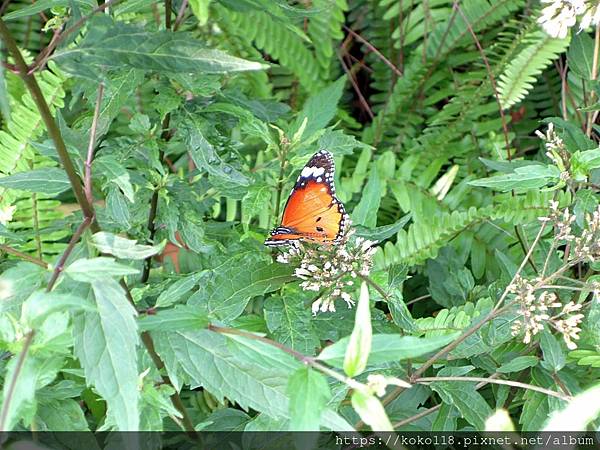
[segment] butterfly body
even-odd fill
[[[337,244],[344,237],[349,220],[343,205],[335,196],[334,177],[335,166],[332,155],[327,150],[321,150],[313,155],[300,174],[286,204],[280,226],[272,230],[269,237],[264,244],[268,246],[276,246],[289,245],[299,241],[308,241],[326,244]]]

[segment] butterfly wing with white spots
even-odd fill
[[[281,225],[273,230],[270,237],[265,241],[265,245],[271,246],[288,245],[295,241],[302,240],[330,244],[337,244],[345,235],[349,220],[343,205],[335,196],[334,175],[335,167],[332,155],[327,150],[322,150],[313,155],[300,174],[285,206]]]

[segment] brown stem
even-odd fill
[[[494,94],[499,109],[505,141],[506,146],[507,158],[510,162],[511,158],[510,144],[506,118],[500,100],[499,94],[497,89],[496,82],[489,63],[482,46],[466,16],[464,14],[457,1],[455,0],[453,8],[457,10],[464,20],[471,35],[479,51],[486,68],[488,75]]]
[[[147,224],[147,228],[149,231],[149,236],[148,243],[152,244],[155,236],[156,230],[155,221],[158,209],[159,191],[156,187],[152,195],[150,205],[150,209]],[[169,127],[170,125],[170,114],[167,113],[162,123],[162,128],[161,139],[165,142],[170,139],[171,135]],[[152,262],[152,257],[148,257],[144,262],[144,266],[140,282],[145,283],[148,281]],[[162,149],[159,153],[159,159],[161,162],[164,158],[164,152]]]
[[[196,432],[192,421],[178,393],[175,391],[170,397],[173,404],[182,416],[182,422],[188,435],[194,439],[199,439],[199,436]],[[151,335],[147,332],[143,332],[140,337],[159,372],[164,370],[165,365],[156,351],[154,345]],[[168,375],[161,375],[164,383],[172,386],[172,383]]]
[[[515,381],[498,379],[492,379],[481,377],[472,377],[468,376],[464,377],[458,377],[449,376],[445,377],[429,377],[417,378],[412,382],[419,384],[423,384],[433,382],[446,381],[469,382],[483,382],[521,388],[538,392],[564,400],[570,400],[571,397],[554,391],[537,386],[525,383]]]
[[[177,31],[177,30],[183,21],[185,12],[188,4],[188,0],[183,0],[183,1],[178,12],[175,22],[173,26],[173,31]]]
[[[53,288],[60,275],[64,269],[65,264],[68,258],[72,252],[76,244],[81,236],[85,230],[91,223],[91,219],[86,217],[85,217],[83,221],[79,226],[76,231],[71,238],[66,248],[58,262],[54,270],[46,289],[47,292],[50,292]]]
[[[402,76],[402,72],[390,61],[375,47],[369,42],[360,35],[350,28],[344,25],[343,24],[343,28],[354,37],[361,42],[379,58],[398,76]]]
[[[24,260],[38,265],[44,268],[48,268],[48,264],[42,260],[31,256],[25,253],[19,251],[9,246],[4,244],[0,244],[0,250]]]
[[[98,121],[104,90],[104,83],[100,83],[98,87],[97,97],[91,129],[85,164],[84,185],[84,190],[88,201],[91,205],[93,203],[92,182],[92,163],[96,141],[96,136]]]
[[[170,30],[172,28],[171,25],[172,20],[171,19],[171,4],[172,4],[171,0],[165,0],[165,25],[166,29]]]
[[[2,409],[0,413],[0,431],[8,431],[6,427],[6,423],[9,410],[18,378],[22,369],[27,355],[35,334],[33,329],[26,334],[23,346],[18,358],[14,372],[9,384],[7,392],[2,405]]]
[[[7,48],[12,55],[19,70],[19,74],[25,83],[44,121],[48,133],[53,141],[62,164],[66,172],[72,187],[75,196],[83,211],[84,217],[91,218],[95,216],[93,206],[88,202],[79,178],[68,154],[65,143],[38,84],[33,75],[28,73],[28,68],[14,39],[2,19],[0,19],[0,36],[3,40]],[[96,224],[93,228],[97,228]]]
[[[29,73],[42,69],[54,51],[58,46],[67,36],[76,31],[88,20],[97,13],[102,11],[110,6],[118,3],[123,0],[109,0],[97,7],[88,15],[83,17],[76,22],[69,28],[64,31],[51,40],[50,44],[39,54],[31,68]]]

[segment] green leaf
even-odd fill
[[[477,430],[481,430],[485,428],[485,421],[492,413],[491,409],[480,393],[476,391],[475,383],[461,382],[435,382],[430,385],[432,389],[439,394],[443,402],[456,407],[460,412],[463,418],[473,425]]]
[[[543,360],[541,366],[555,373],[561,370],[565,366],[566,360],[566,355],[564,350],[559,341],[556,337],[546,330],[544,330],[540,336],[540,344],[543,354]]]
[[[63,170],[56,168],[43,168],[22,172],[18,172],[14,174],[0,178],[0,186],[11,189],[24,190],[22,191],[41,193],[53,196],[61,193],[71,188],[70,183],[66,174]]]
[[[377,223],[377,212],[379,209],[383,187],[382,181],[380,177],[379,171],[373,166],[367,182],[365,186],[360,200],[352,212],[352,218],[354,223],[370,228],[374,228]]]
[[[553,412],[548,421],[544,427],[543,431],[577,431],[586,430],[588,424],[600,415],[600,403],[598,400],[600,397],[600,385],[596,385],[578,394],[568,402],[568,404],[562,410]]]
[[[241,314],[251,298],[260,295],[279,289],[284,284],[292,279],[292,268],[282,264],[267,264],[262,261],[256,261],[253,255],[248,256],[241,254],[228,259],[221,264],[217,265],[210,271],[204,272],[204,276],[200,282],[200,288],[187,302],[192,305],[197,305],[211,317],[227,322],[236,318]]]
[[[23,303],[22,314],[22,319],[33,328],[37,328],[41,326],[44,321],[53,313],[61,311],[78,310],[83,310],[94,311],[94,308],[85,300],[77,296],[64,293],[40,291],[35,292]]]
[[[208,330],[202,330],[193,332],[153,333],[155,345],[165,363],[171,379],[179,380],[184,375],[192,389],[201,385],[220,400],[227,398],[237,403],[244,409],[251,408],[274,418],[290,418],[289,399],[286,393],[289,377],[302,366],[289,355],[270,345],[240,336],[223,336]],[[325,409],[322,414],[321,425],[331,430],[344,431],[351,431],[352,427],[338,414],[329,409]]]
[[[109,278],[91,282],[97,308],[97,312],[87,312],[76,315],[74,319],[74,351],[84,370],[87,382],[95,387],[96,391],[106,400],[108,407],[108,414],[116,425],[119,431],[139,431],[139,401],[137,359],[138,333],[135,317],[137,312],[128,301],[123,290],[116,280]]]
[[[527,44],[520,49],[518,54],[509,61],[503,73],[499,76],[498,85],[498,93],[500,102],[505,109],[521,101],[533,87],[537,77],[556,57],[566,49],[569,44],[570,38],[558,39],[550,36],[542,30],[537,28],[522,40]]]
[[[359,225],[353,226],[356,230],[356,236],[362,237],[369,240],[381,242],[389,238],[394,235],[408,223],[411,218],[411,214],[407,214],[397,221],[395,223],[373,228],[369,228]]]
[[[299,301],[297,297],[288,294],[281,296],[272,296],[265,302],[264,309],[264,314],[268,328],[274,338],[279,342],[305,355],[313,355],[316,349],[319,345],[319,341],[312,325],[310,310],[304,307],[303,302]]]
[[[467,183],[473,186],[485,187],[504,192],[515,189],[516,190],[540,188],[552,183],[557,183],[560,177],[560,172],[558,168],[554,166],[543,166],[534,165],[525,167],[517,167],[513,173],[505,175],[499,175],[472,181]]]
[[[21,7],[3,16],[3,20],[7,21],[39,14],[41,12],[48,9],[60,7],[68,7],[75,3],[83,7],[88,7],[85,9],[92,9],[97,6],[94,1],[90,0],[40,0],[31,5]]]
[[[355,390],[352,395],[351,402],[354,409],[358,414],[363,422],[371,427],[372,431],[382,431],[393,432],[394,428],[389,419],[381,402],[373,395],[359,390]]]
[[[354,328],[349,338],[345,353],[343,365],[344,372],[351,378],[361,373],[365,370],[371,349],[372,341],[372,331],[370,309],[369,294],[366,282],[362,281],[359,299],[356,309]]]
[[[194,288],[203,275],[201,271],[197,273],[193,273],[177,280],[172,284],[163,292],[159,296],[155,304],[155,307],[167,307],[177,302],[182,297]]]
[[[417,358],[439,349],[453,341],[461,333],[457,332],[447,335],[422,338],[411,336],[403,336],[392,334],[377,334],[373,335],[371,351],[368,360],[368,365],[375,365],[392,361],[399,361]],[[327,347],[319,354],[318,359],[325,361],[330,364],[339,367],[343,367],[344,356],[348,345],[349,337],[344,337],[335,343]]]
[[[209,10],[210,0],[191,0],[189,3],[191,7],[193,14],[197,17],[199,25],[201,26],[205,25],[208,20],[209,14]]]
[[[540,360],[535,356],[521,356],[513,359],[499,367],[497,371],[501,373],[505,373],[518,372],[527,368],[536,366]]]
[[[145,315],[138,320],[139,327],[141,331],[179,331],[196,330],[206,328],[209,323],[208,319],[205,314],[199,312],[197,308],[186,305],[178,305],[171,309],[157,312],[159,313]]]
[[[538,392],[527,390],[524,394],[525,402],[521,411],[519,421],[522,425],[522,431],[538,431],[542,429],[544,423],[547,421],[549,412],[548,397],[544,394]]]
[[[570,69],[586,80],[590,80],[593,72],[594,43],[592,38],[586,32],[573,33],[567,54],[567,59]]]
[[[97,232],[92,237],[92,244],[102,253],[111,254],[118,258],[139,260],[148,258],[161,252],[165,244],[155,246],[143,245],[137,244],[135,240],[131,240],[106,232]]]
[[[25,410],[35,407],[35,394],[37,381],[40,376],[43,369],[41,362],[28,353],[21,365],[18,372],[18,376],[15,379],[15,372],[19,364],[19,356],[17,355],[10,360],[7,364],[3,389],[3,395],[2,410],[5,414],[3,426],[4,431],[11,431],[19,421],[22,420]],[[11,402],[7,405],[5,403],[10,388],[13,389]],[[14,385],[10,382],[14,379]]]
[[[309,367],[301,367],[290,377],[287,389],[288,394],[290,398],[289,402],[290,414],[290,431],[319,431],[320,419],[323,412],[331,395],[328,383],[322,375]]]
[[[301,139],[310,138],[313,134],[327,126],[329,122],[333,119],[337,111],[337,105],[341,97],[345,83],[346,77],[344,76],[309,98],[305,103],[295,122],[292,126],[288,135],[292,136],[300,130],[304,120],[308,119],[307,123],[302,134]],[[335,154],[335,149],[328,149],[333,150]]]
[[[113,258],[107,257],[98,257],[89,259],[79,259],[70,264],[64,272],[75,280],[85,282],[91,282],[108,277],[114,277],[138,274],[139,270],[133,268],[123,264],[117,263]]]
[[[130,178],[129,172],[113,156],[105,156],[95,160],[93,164],[95,173],[96,170],[104,175],[109,183],[114,184],[119,187],[127,199],[128,200],[133,203],[135,199],[134,196],[134,190]]]
[[[192,159],[199,170],[203,170],[211,175],[220,179],[220,180],[229,182],[235,185],[248,186],[250,183],[249,179],[243,174],[235,169],[230,165],[224,162],[219,156],[212,145],[206,139],[196,127],[187,129],[187,144],[189,148]]]
[[[151,32],[134,25],[112,21],[107,15],[97,15],[88,22],[89,31],[81,43],[75,47],[66,47],[54,53],[51,58],[57,61],[62,69],[79,76],[95,79],[106,69],[129,67],[151,71],[182,73],[210,74],[260,70],[269,67],[264,64],[235,57],[218,50],[206,48],[203,43],[191,34],[164,30]]]
[[[127,229],[131,227],[130,220],[131,220],[131,216],[125,196],[122,194],[120,190],[114,187],[110,187],[108,190],[108,194],[106,198],[106,209],[111,218],[123,228]]]
[[[247,193],[242,200],[242,224],[248,225],[251,219],[261,213],[269,204],[271,197],[271,193],[272,187],[265,184],[256,184],[250,186]]]

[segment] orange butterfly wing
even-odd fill
[[[348,218],[343,205],[335,196],[335,188],[333,183],[334,167],[333,158],[329,152],[322,150],[314,155],[303,169],[289,197],[284,210],[281,226],[273,230],[270,237],[265,242],[266,246],[289,245],[292,241],[303,240],[314,241],[324,243],[337,243],[345,234]]]

